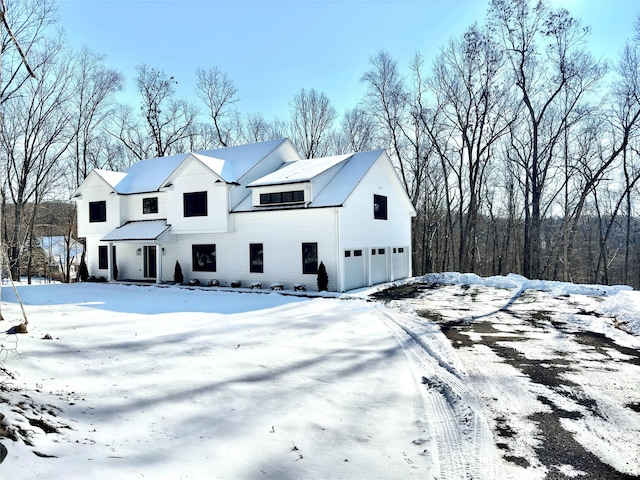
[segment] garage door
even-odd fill
[[[382,248],[371,248],[371,276],[372,284],[378,284],[387,282],[390,278],[388,272],[388,249]]]
[[[363,252],[360,248],[355,250],[346,250],[344,255],[345,265],[345,290],[350,290],[362,287],[367,286],[365,271],[365,266]]]

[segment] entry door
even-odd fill
[[[144,246],[144,278],[155,278],[157,273],[156,270],[156,246]]]

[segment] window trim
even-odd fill
[[[107,221],[107,213],[106,200],[99,201],[89,202],[89,223],[101,223]]]
[[[192,254],[191,258],[192,264],[192,271],[197,272],[217,272],[217,249],[216,244],[192,244]],[[205,260],[201,265],[198,254],[205,255]],[[208,263],[212,266],[207,267]]]
[[[282,191],[262,193],[259,194],[259,205],[268,205],[299,204],[305,202],[304,190],[289,190],[287,191]]]
[[[301,256],[302,264],[302,274],[317,274],[319,265],[318,256],[318,242],[303,242],[301,250],[302,258]],[[307,261],[308,258],[311,261]]]
[[[388,220],[388,200],[387,196],[375,194],[373,196],[373,209],[374,219],[379,220]]]
[[[142,202],[142,214],[158,214],[158,196],[154,197],[143,197]]]
[[[186,192],[183,193],[183,215],[185,218],[196,217],[204,217],[208,216],[208,192],[206,191]],[[194,204],[190,203],[198,198],[203,198],[204,202],[199,206],[204,208],[202,209],[197,210],[193,208]],[[192,208],[188,208],[189,205]]]
[[[262,243],[251,243],[249,246],[249,269],[251,273],[264,273],[264,247]],[[257,263],[254,263],[254,259],[255,259]]]
[[[98,248],[98,269],[101,270],[108,270],[109,268],[108,250],[108,246],[106,245],[99,245]]]

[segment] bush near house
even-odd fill
[[[174,280],[175,284],[182,284],[184,280],[184,276],[182,270],[182,268],[179,262],[180,261],[176,261],[174,272]]]
[[[318,268],[317,280],[318,290],[321,291],[328,291],[328,276],[325,265],[322,261]]]

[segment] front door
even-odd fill
[[[157,273],[156,270],[156,246],[144,246],[144,278],[155,278]]]

